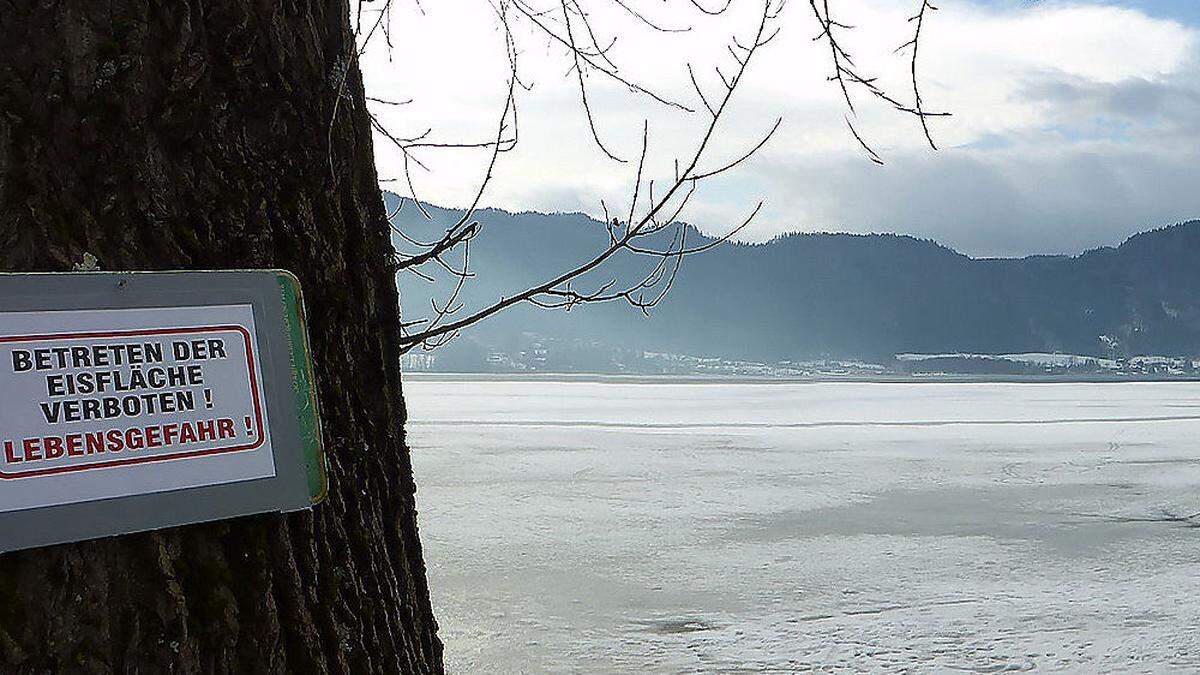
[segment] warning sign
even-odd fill
[[[294,275],[282,270],[0,274],[0,552],[251,515],[311,508],[325,497],[328,485],[315,373],[300,282]]]
[[[249,304],[219,306],[0,313],[0,512],[75,502],[272,477],[275,472],[253,309]]]

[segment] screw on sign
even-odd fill
[[[324,465],[299,286],[292,275],[271,271],[125,274],[0,275],[0,530],[0,550],[121,533],[253,513],[309,508],[324,495]],[[38,534],[37,523],[57,525],[52,534]],[[92,298],[93,305],[79,309],[79,298]],[[78,519],[99,509],[102,517]]]

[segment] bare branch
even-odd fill
[[[617,156],[606,147],[599,137],[591,107],[587,95],[587,88],[585,84],[580,52],[576,46],[571,25],[570,14],[568,10],[566,1],[562,0],[562,8],[570,51],[574,61],[574,69],[577,76],[582,105],[595,143],[605,155],[614,161],[622,163],[626,161]]]
[[[705,153],[743,75],[757,52],[769,38],[767,32],[768,22],[775,13],[769,0],[765,5],[754,39],[739,62],[736,73],[729,79],[724,96],[713,109],[710,121],[683,171],[675,170],[675,177],[667,191],[659,197],[651,196],[646,212],[634,223],[648,141],[648,123],[643,125],[643,149],[634,183],[629,220],[624,232],[619,237],[614,225],[606,223],[610,236],[610,244],[598,254],[569,270],[514,295],[502,298],[462,318],[441,322],[449,312],[442,312],[422,330],[402,337],[401,350],[408,351],[419,345],[429,348],[444,338],[516,304],[527,302],[540,307],[569,309],[579,304],[623,300],[645,312],[660,302],[673,285],[682,257],[712,248],[714,242],[690,249],[686,245],[686,227],[680,226],[678,239],[660,256],[657,264],[636,283],[616,291],[615,280],[591,292],[580,292],[573,287],[574,282],[589,274],[621,251],[651,250],[636,246],[633,242],[661,230],[661,216],[681,191],[686,192],[672,215],[671,223],[694,191],[700,176],[716,175],[745,160],[761,147],[779,125],[779,121],[761,142],[735,161],[713,172],[697,173],[697,167]],[[761,202],[746,220],[731,232],[730,236],[745,227],[761,208]],[[570,13],[563,1],[564,22],[570,22]],[[450,303],[440,309],[447,310]]]
[[[614,69],[605,67],[595,62],[588,54],[579,52],[572,46],[572,42],[565,39],[547,26],[542,16],[547,12],[538,12],[530,8],[521,0],[513,0],[512,5],[521,13],[536,27],[552,40],[575,52],[583,62],[605,76],[625,86],[636,93],[643,95],[661,104],[686,112],[695,112],[691,108],[656,93],[622,76]]]
[[[691,64],[689,62],[686,67],[695,90],[706,109],[709,111],[710,115],[715,114],[714,109],[708,101],[696,78]]]
[[[736,167],[746,161],[760,150],[773,136],[782,124],[783,118],[779,117],[768,132],[764,134],[760,141],[740,156],[717,169],[693,175],[689,177],[694,180],[702,180],[725,172]]]
[[[670,28],[661,26],[648,19],[644,15],[628,6],[623,0],[611,0],[613,2],[642,23],[654,30],[665,33],[675,33],[688,32],[692,30],[690,26],[682,28]]]
[[[850,131],[853,137],[859,144],[867,154],[868,158],[874,163],[881,165],[884,163],[879,155],[869,146],[856,129],[848,115],[845,120]]]
[[[913,37],[898,48],[897,52],[911,47],[910,73],[914,100],[912,104],[900,101],[878,85],[876,78],[864,76],[859,72],[853,58],[843,47],[838,36],[838,30],[852,30],[853,26],[832,19],[828,0],[809,0],[810,9],[822,30],[813,40],[824,40],[828,46],[833,73],[827,79],[837,84],[849,113],[846,120],[852,135],[873,163],[882,164],[882,159],[865,140],[851,120],[858,113],[849,89],[856,87],[870,96],[889,105],[897,111],[912,115],[918,119],[926,139],[932,148],[936,149],[928,123],[928,117],[949,116],[948,112],[929,112],[924,109],[919,84],[917,61],[923,24],[927,11],[937,10],[928,0],[920,0],[918,11],[908,20],[916,24]]]
[[[910,65],[911,77],[915,109],[927,141],[932,149],[937,149],[928,126],[927,115],[923,112],[922,96],[920,91],[917,62],[922,28],[927,11],[937,11],[937,7],[933,6],[928,0],[922,0],[917,14],[908,20],[915,23],[914,37],[905,45],[911,47],[912,51]]]
[[[712,16],[723,14],[729,7],[733,0],[726,0],[724,5],[720,8],[715,10],[711,10],[705,7],[697,0],[690,0],[691,4],[697,9],[703,13]]]
[[[371,96],[365,96],[365,100],[372,102],[393,106],[401,106],[413,103],[413,99],[408,99],[401,101],[396,101],[379,98]]]
[[[624,77],[610,55],[617,38],[605,41],[597,35],[583,0],[557,0],[544,10],[525,0],[489,0],[503,24],[511,72],[506,99],[494,139],[453,142],[432,139],[431,129],[409,138],[387,133],[373,116],[373,125],[402,152],[404,175],[415,205],[428,216],[415,192],[409,166],[426,167],[414,153],[443,149],[487,150],[490,154],[487,170],[467,210],[435,241],[421,241],[397,230],[399,236],[418,251],[397,256],[397,268],[431,279],[416,268],[436,265],[456,279],[445,301],[430,300],[431,317],[405,323],[400,346],[403,353],[418,347],[431,350],[453,339],[464,329],[520,303],[567,311],[584,304],[621,301],[647,314],[671,292],[685,257],[702,254],[739,236],[762,211],[761,200],[742,221],[719,236],[689,245],[689,227],[679,220],[701,183],[744,164],[765,147],[782,125],[782,117],[731,160],[720,160],[714,168],[702,169],[716,131],[756,54],[779,35],[778,21],[786,0],[763,0],[761,16],[752,40],[734,39],[724,47],[734,62],[713,67],[725,91],[711,83],[707,94],[691,63],[686,64],[687,75],[708,117],[693,151],[675,159],[670,180],[656,180],[648,174],[649,123],[644,120],[640,151],[626,209],[610,213],[610,205],[601,199],[607,244],[569,269],[512,294],[468,312],[460,300],[470,269],[470,246],[482,227],[474,216],[501,153],[510,151],[517,143],[516,87],[529,88],[518,76],[517,56],[506,14],[510,8],[548,39],[549,46],[559,45],[568,50],[566,73],[578,87],[580,103],[594,143],[608,159],[626,163],[602,138],[588,87],[590,74],[597,73],[641,96],[686,113],[693,109],[656,93]],[[913,36],[896,50],[911,49],[912,102],[893,95],[860,68],[841,40],[854,27],[831,16],[829,0],[808,0],[820,32],[813,40],[826,42],[832,74],[827,78],[836,84],[846,107],[847,129],[871,162],[882,164],[883,160],[857,128],[856,97],[916,117],[930,146],[936,149],[927,118],[949,114],[926,110],[919,83],[918,56],[924,20],[935,8],[929,0],[922,0],[912,18]],[[635,256],[645,267],[625,279],[596,280],[594,276],[618,255]],[[651,19],[629,0],[600,0],[611,3],[643,25],[662,33],[681,32]],[[731,2],[711,10],[698,0],[688,0],[707,16],[726,12]],[[374,100],[387,105],[401,105],[405,102]]]
[[[642,142],[642,148],[639,160],[634,184],[633,195],[630,205],[629,214],[626,223],[631,226],[633,225],[636,206],[638,201],[642,176],[648,145],[648,120],[644,120]]]

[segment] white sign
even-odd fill
[[[275,470],[253,312],[250,304],[195,307],[0,313],[0,512],[273,477]]]

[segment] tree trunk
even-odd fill
[[[174,2],[11,0],[0,3],[0,271],[68,270],[88,252],[107,270],[283,267],[299,274],[305,290],[330,463],[330,497],[310,514],[267,515],[4,555],[0,560],[0,672],[441,672],[441,657],[416,527],[413,478],[405,438],[397,343],[399,324],[391,244],[373,163],[369,126],[345,0],[178,0]]]

